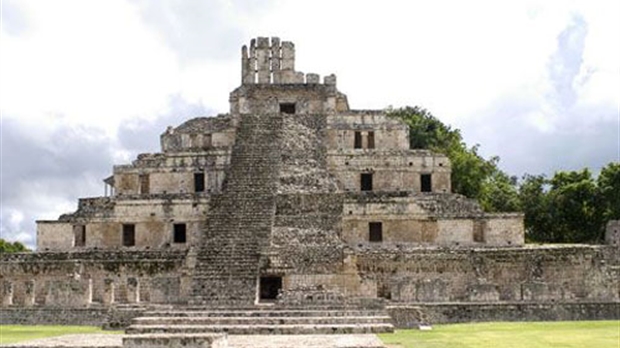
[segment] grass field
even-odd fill
[[[384,334],[378,335],[388,347],[397,348],[534,348],[620,348],[620,321],[582,321],[580,322],[540,322],[518,323],[483,323],[469,324],[435,325],[432,331],[406,330],[399,330],[393,334]],[[81,333],[122,333],[122,331],[102,331],[99,327],[79,326],[28,326],[8,325],[0,327],[0,344],[7,344],[31,339]]]
[[[534,322],[512,323],[481,323],[467,324],[435,325],[431,331],[408,330],[399,330],[394,334],[384,334],[378,335],[389,348],[442,348],[446,347],[455,348],[579,348],[620,348],[620,321],[579,321],[577,322]]]
[[[0,344],[5,344],[39,338],[58,336],[68,334],[95,333],[122,333],[122,331],[103,331],[100,327],[82,326],[51,326],[43,325],[37,326],[15,325],[0,325]]]

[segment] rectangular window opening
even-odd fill
[[[208,148],[212,146],[212,135],[210,134],[204,134],[203,137],[203,148]]]
[[[421,192],[432,192],[432,178],[431,174],[421,174],[420,178],[421,184]]]
[[[483,243],[485,242],[484,231],[484,222],[482,221],[476,221],[474,222],[473,231],[473,240],[474,242]]]
[[[362,191],[372,191],[373,189],[373,180],[372,173],[362,173],[360,177],[361,192]]]
[[[380,222],[370,222],[369,225],[369,241],[372,242],[382,242],[382,223]]]
[[[204,173],[194,173],[194,191],[197,193],[206,191],[205,190],[205,177]]]
[[[296,107],[294,103],[281,103],[280,106],[280,113],[291,114],[295,114],[296,110]]]
[[[147,174],[140,174],[139,177],[140,189],[140,193],[143,194],[148,194],[149,192],[149,185],[150,187],[149,179],[149,175]]]
[[[362,136],[361,132],[357,131],[355,131],[354,134],[354,149],[361,149],[362,147]]]
[[[367,142],[367,148],[370,149],[374,149],[375,147],[375,136],[374,131],[370,131],[369,133],[368,131]]]
[[[173,239],[173,243],[186,243],[186,224],[182,223],[180,224],[174,224]]]
[[[85,246],[86,238],[86,226],[84,225],[75,225],[73,226],[74,238],[74,246],[77,247],[81,247]]]
[[[135,246],[135,225],[133,224],[123,224],[122,229],[122,245],[125,246]]]

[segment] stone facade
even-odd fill
[[[618,302],[619,260],[613,231],[608,233],[609,246],[534,247],[525,245],[522,213],[487,214],[474,201],[451,192],[451,163],[445,155],[409,148],[408,126],[378,110],[350,110],[346,95],[338,91],[334,74],[321,79],[317,74],[294,71],[294,44],[275,38],[258,38],[242,48],[242,84],[230,94],[229,114],[191,119],[177,127],[169,127],[161,136],[161,153],[139,155],[131,164],[114,166],[112,175],[104,180],[110,191],[110,196],[80,199],[77,211],[53,221],[37,221],[37,253],[1,257],[2,305],[7,308],[90,308],[99,310],[128,306],[187,304],[215,307],[245,307],[264,303],[293,306],[414,304],[448,302],[465,304]]]

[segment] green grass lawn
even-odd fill
[[[406,330],[398,330],[393,334],[384,334],[378,335],[388,347],[419,348],[480,348],[484,347],[495,348],[620,348],[620,321],[575,321],[573,322],[557,322],[483,323],[440,325],[434,325],[432,331]]]
[[[84,326],[56,326],[40,325],[36,326],[18,325],[0,325],[0,344],[5,344],[34,339],[48,337],[59,336],[69,334],[96,333],[108,333],[113,334],[118,333],[122,333],[122,331],[103,331],[100,327]]]

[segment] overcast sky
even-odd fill
[[[210,116],[228,111],[228,93],[240,84],[240,47],[256,36],[277,36],[296,44],[296,70],[338,76],[338,89],[347,94],[352,109],[382,109],[389,106],[423,105],[444,122],[460,129],[469,145],[480,144],[482,155],[500,155],[502,168],[513,175],[545,173],[589,167],[596,173],[604,164],[620,159],[620,2],[608,0],[567,1],[459,1],[215,0],[53,0],[3,0],[0,45],[0,92],[2,160],[2,208],[0,226],[2,238],[35,245],[35,219],[56,219],[59,214],[76,210],[77,198],[103,195],[103,179],[111,174],[113,164],[129,163],[138,153],[158,151],[160,135],[167,127],[197,116]]]

